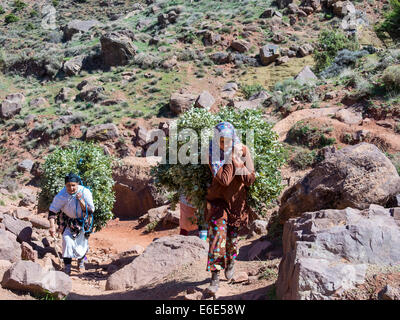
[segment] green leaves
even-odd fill
[[[58,147],[46,158],[43,167],[43,175],[41,181],[41,192],[39,195],[39,202],[42,207],[48,208],[54,197],[64,186],[64,177],[71,171],[74,173],[79,174],[84,185],[90,188],[93,195],[94,204],[96,209],[94,216],[94,230],[99,231],[113,217],[112,210],[115,201],[115,197],[113,189],[114,182],[112,178],[112,164],[114,159],[104,154],[103,149],[93,143],[88,143],[79,141],[75,141],[65,148]]]
[[[272,129],[272,125],[264,121],[262,112],[255,110],[246,110],[238,112],[231,108],[225,108],[215,115],[203,109],[193,108],[181,115],[177,122],[178,133],[184,129],[193,129],[199,134],[208,128],[207,134],[199,140],[198,153],[199,164],[165,164],[152,168],[152,174],[158,188],[172,193],[173,203],[179,202],[179,193],[184,193],[198,209],[197,215],[200,220],[199,224],[203,223],[202,213],[204,208],[207,189],[212,180],[211,173],[208,164],[201,164],[201,141],[207,148],[215,125],[223,121],[227,121],[233,124],[236,129],[242,131],[242,143],[247,143],[246,130],[254,130],[254,145],[253,156],[257,177],[256,181],[250,188],[248,193],[250,206],[258,213],[262,215],[265,207],[278,197],[282,189],[281,180],[279,169],[285,162],[286,158],[283,146],[278,141],[278,136]],[[178,143],[178,147],[183,143]]]

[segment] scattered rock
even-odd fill
[[[309,44],[305,44],[301,46],[300,46],[298,51],[301,57],[304,57],[308,55],[312,54],[313,50],[314,50],[312,46]]]
[[[29,260],[35,262],[38,258],[38,253],[32,247],[32,246],[25,242],[22,242],[21,245],[21,259],[24,260]]]
[[[256,233],[257,234],[262,235],[267,233],[268,232],[267,228],[268,226],[268,222],[264,220],[255,220],[252,224],[250,229]]]
[[[300,8],[296,5],[298,4],[292,3],[291,2],[288,6],[289,13],[294,14],[296,14],[299,9]]]
[[[37,97],[39,98],[33,98],[29,103],[30,107],[37,108],[41,107],[45,107],[49,106],[49,101],[48,103],[47,99],[46,99],[42,97]]]
[[[5,100],[1,103],[0,108],[0,118],[6,119],[10,119],[14,117],[15,115],[19,114],[22,109],[22,104],[17,102],[13,102],[9,100]]]
[[[389,285],[386,285],[378,294],[378,298],[381,300],[400,300],[400,292],[399,288],[395,288]]]
[[[169,105],[171,110],[174,114],[178,115],[192,108],[197,98],[197,96],[191,94],[187,94],[173,93],[170,98],[170,103]]]
[[[25,159],[17,165],[17,170],[21,172],[30,172],[32,168],[34,163],[33,161],[29,159]]]
[[[6,260],[1,260],[0,258],[0,279],[2,279],[4,275],[4,274],[12,265],[12,263],[10,261]]]
[[[48,219],[43,218],[33,215],[28,218],[31,223],[32,223],[33,227],[40,229],[50,229],[50,224]]]
[[[91,140],[104,141],[117,138],[119,137],[119,131],[115,124],[109,123],[107,124],[101,124],[90,127],[88,129],[86,133],[86,140]]]
[[[247,273],[242,271],[243,272],[237,272],[233,275],[232,282],[234,283],[238,283],[247,282],[248,280],[248,275]]]
[[[100,40],[101,44],[101,49],[103,60],[106,66],[117,66],[124,65],[128,64],[129,60],[135,56],[137,49],[134,45],[131,39],[127,35],[120,33],[112,32],[102,36]]]
[[[162,222],[164,226],[171,225],[175,227],[175,226],[179,226],[180,216],[180,212],[178,208],[175,210],[170,210],[172,209],[167,210],[167,213],[162,220]]]
[[[316,165],[313,170],[293,186],[285,191],[281,199],[282,204],[279,210],[281,221],[285,221],[291,217],[300,215],[304,212],[320,210],[329,207],[336,209],[343,209],[347,207],[362,209],[368,208],[371,203],[384,205],[393,197],[400,192],[400,178],[395,168],[389,159],[374,145],[366,143],[361,143],[356,145],[325,153],[325,160]]]
[[[316,80],[318,79],[309,66],[305,66],[300,72],[294,79],[303,84],[306,83],[311,80]]]
[[[220,37],[222,36],[217,33],[215,33],[211,31],[206,31],[204,34],[203,38],[203,42],[205,46],[211,46],[216,45],[216,44],[221,42],[222,38]]]
[[[68,295],[72,288],[72,282],[69,276],[63,272],[55,271],[44,271],[42,267],[37,263],[30,261],[20,261],[15,264],[3,275],[2,286],[8,289],[26,291],[38,294],[50,293],[57,298],[61,298]]]
[[[281,65],[287,63],[289,61],[289,57],[287,56],[281,56],[283,57],[279,57],[276,61],[276,65]]]
[[[105,89],[101,86],[96,86],[88,85],[83,88],[83,89],[77,96],[77,98],[83,101],[97,103],[103,100],[106,98],[104,94]]]
[[[260,48],[260,53],[259,53],[262,65],[266,65],[265,66],[275,61],[279,56],[279,47],[276,45],[266,45]]]
[[[16,208],[13,213],[13,216],[18,219],[23,220],[27,219],[28,217],[32,215],[32,211],[25,208],[19,208],[21,207],[17,208]]]
[[[242,40],[233,40],[231,44],[231,48],[232,48],[237,51],[241,53],[242,53],[246,52],[250,50],[250,43],[247,42]]]
[[[195,107],[202,108],[207,109],[205,110],[210,110],[213,105],[214,105],[215,101],[214,97],[207,91],[203,91],[198,97],[196,101],[195,102]]]
[[[106,285],[106,290],[120,290],[128,288],[137,288],[154,282],[161,279],[181,267],[190,263],[203,259],[207,256],[207,243],[199,238],[194,236],[185,236],[175,235],[177,236],[162,237],[152,242],[146,249],[143,254],[139,256],[128,265],[111,275],[108,279]]]
[[[272,243],[270,241],[264,240],[258,240],[254,242],[248,252],[248,260],[251,261],[255,259],[255,258],[262,259],[262,255],[265,254],[266,250],[267,250],[272,247]]]
[[[5,225],[6,229],[12,233],[17,236],[18,241],[23,242],[23,241],[28,242],[29,242],[31,237],[32,231],[32,224],[29,222],[23,221],[15,218],[9,215],[5,215],[3,219],[3,224]]]
[[[65,26],[63,30],[64,34],[64,41],[68,41],[72,39],[73,35],[77,33],[84,33],[97,26],[101,26],[100,22],[96,20],[85,20],[87,21],[79,20],[72,20]]]
[[[65,88],[62,88],[55,98],[55,101],[58,102],[68,102],[72,100],[73,98],[73,89],[67,87],[63,87]]]
[[[80,55],[72,58],[65,62],[64,61],[63,70],[67,76],[74,76],[78,74],[81,70],[83,65],[83,62],[86,57],[85,55]]]
[[[363,121],[362,113],[352,110],[346,109],[342,109],[336,112],[334,117],[338,120],[345,123],[350,124],[360,125]]]
[[[16,238],[13,234],[8,231],[4,230],[0,228],[0,261],[5,260],[10,262],[13,263],[21,259],[21,249],[19,244],[16,240]]]
[[[352,2],[350,1],[338,1],[332,4],[334,5],[332,6],[334,14],[340,17],[344,17],[348,15],[355,15],[356,11],[356,10]]]

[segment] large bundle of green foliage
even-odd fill
[[[46,158],[43,167],[43,174],[41,180],[41,191],[39,195],[39,203],[42,208],[48,208],[56,194],[65,186],[64,179],[65,175],[72,172],[80,176],[83,185],[89,188],[92,191],[95,208],[93,230],[98,232],[113,217],[112,210],[115,201],[115,197],[113,189],[114,182],[112,178],[112,167],[114,159],[112,157],[105,155],[103,149],[96,144],[79,141],[75,141],[66,147],[58,147],[50,154]]]
[[[191,199],[191,203],[196,207],[199,224],[204,223],[203,214],[207,189],[213,179],[208,164],[201,164],[201,154],[202,146],[208,150],[209,142],[212,136],[215,125],[223,121],[228,121],[238,130],[242,131],[242,144],[247,142],[246,130],[252,130],[254,134],[254,143],[251,147],[256,173],[256,182],[249,188],[248,197],[248,203],[256,213],[263,215],[266,206],[276,199],[282,190],[281,177],[279,169],[284,163],[287,158],[282,144],[278,142],[278,136],[272,129],[272,125],[266,122],[261,111],[253,110],[245,110],[237,113],[231,108],[224,108],[216,114],[212,114],[203,109],[194,108],[181,115],[177,122],[177,128],[178,134],[188,128],[195,130],[198,134],[205,129],[205,134],[199,138],[198,150],[194,153],[198,159],[198,164],[168,164],[161,164],[153,168],[152,173],[155,179],[156,186],[171,193],[172,203],[178,203],[179,195],[183,194]],[[183,145],[185,141],[178,142],[178,148]]]

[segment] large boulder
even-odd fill
[[[266,66],[267,65],[275,61],[276,61],[280,54],[279,51],[279,47],[276,45],[266,45],[262,47],[261,46],[259,54],[262,65]]]
[[[152,167],[158,163],[159,159],[158,157],[124,157],[121,164],[113,170],[113,178],[116,183],[114,186],[116,200],[114,204],[113,212],[115,216],[122,218],[130,218],[139,217],[146,213],[150,209],[157,207],[163,204],[165,199],[157,193],[155,186],[154,188],[153,180],[150,173]]]
[[[107,67],[114,66],[124,65],[128,64],[129,60],[135,56],[137,49],[134,45],[130,37],[124,34],[115,32],[111,32],[101,37],[101,50],[104,63]]]
[[[122,290],[128,288],[138,288],[152,283],[166,276],[184,266],[205,258],[207,254],[208,245],[206,241],[194,236],[186,236],[174,235],[176,236],[163,237],[156,240],[149,245],[144,252],[131,263],[120,270],[112,274],[107,281],[106,286],[106,290]]]
[[[84,55],[80,55],[72,58],[65,62],[64,61],[63,70],[67,76],[74,76],[78,74],[81,70],[82,69],[84,60],[87,57]]]
[[[4,275],[1,283],[3,287],[8,289],[26,291],[37,294],[49,293],[56,297],[61,298],[68,295],[72,288],[72,282],[69,276],[63,272],[51,270],[49,271],[44,270],[39,264],[34,262],[21,260],[12,266]]]
[[[246,52],[250,50],[250,46],[251,46],[249,42],[242,40],[233,40],[231,44],[231,48],[238,52],[242,53]]]
[[[215,102],[215,98],[207,91],[203,91],[198,97],[195,102],[195,107],[202,108],[207,109],[205,110],[210,110],[212,106],[213,106]]]
[[[22,104],[18,102],[14,102],[9,100],[5,100],[1,103],[0,108],[0,118],[6,119],[10,119],[14,117],[15,115],[19,114],[22,108]]]
[[[74,34],[79,33],[85,33],[89,31],[93,28],[97,26],[100,26],[101,24],[99,21],[95,20],[72,20],[65,26],[63,30],[64,34],[64,40],[67,41],[71,40]]]
[[[13,263],[21,259],[21,251],[20,244],[16,241],[16,237],[11,233],[8,231],[1,229],[0,230],[0,260],[5,260]]]
[[[354,16],[356,14],[356,10],[354,4],[350,1],[336,1],[332,6],[334,14],[340,17],[344,17],[348,15]]]
[[[392,266],[400,263],[400,230],[398,222],[391,215],[390,210],[377,205],[371,205],[369,209],[361,210],[349,208],[342,210],[335,210],[331,209],[305,213],[300,218],[288,220],[284,226],[283,241],[283,258],[279,267],[279,274],[277,282],[277,295],[279,299],[302,299],[306,300],[317,299],[340,299],[342,293],[364,282],[364,278],[369,267],[378,266]]]
[[[314,81],[318,79],[316,75],[314,74],[309,66],[305,66],[295,77],[294,79],[300,83],[302,84],[307,83],[310,81]]]
[[[77,96],[77,98],[83,101],[97,103],[106,99],[106,95],[104,94],[105,90],[104,87],[100,86],[92,85],[86,85],[82,90]]]
[[[90,140],[105,141],[110,139],[114,139],[119,137],[119,131],[116,125],[111,123],[106,123],[108,124],[103,124],[95,125],[91,127],[89,127],[86,133],[86,140]]]
[[[5,215],[2,222],[5,226],[6,229],[16,236],[18,241],[23,242],[23,241],[28,242],[31,240],[32,230],[32,224],[29,222],[20,220],[13,217],[9,215]]]
[[[192,108],[198,96],[190,94],[187,94],[173,93],[170,98],[170,109],[174,114],[178,115]]]
[[[302,179],[289,189],[285,191],[281,199],[281,206],[279,212],[281,223],[292,217],[298,216],[305,212],[331,208],[336,209],[343,209],[347,207],[362,209],[368,208],[371,203],[385,205],[400,192],[400,178],[394,166],[388,158],[374,145],[366,143],[361,143],[356,145],[346,147],[340,150],[333,150],[325,153],[325,160],[320,163]]]

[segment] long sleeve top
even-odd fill
[[[84,213],[76,198],[76,195],[70,195],[67,191],[65,187],[55,196],[50,206],[49,211],[54,214],[49,214],[49,217],[60,212],[61,211],[66,214],[71,219],[78,218],[80,219],[84,217],[85,213]],[[90,190],[82,186],[78,186],[78,193],[82,193],[83,198],[84,198],[89,210],[94,213],[95,208],[94,206],[92,194]]]
[[[250,208],[246,205],[247,193],[246,188],[255,182],[255,173],[253,161],[247,147],[244,146],[243,150],[245,157],[245,166],[241,168],[237,168],[231,163],[225,163],[213,178],[211,185],[208,189],[206,200],[212,203],[219,203],[219,205],[225,205],[228,226],[241,227],[247,224]]]

